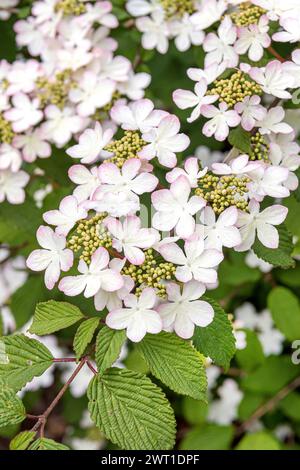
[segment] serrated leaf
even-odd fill
[[[45,438],[40,438],[33,442],[28,449],[29,450],[54,450],[52,451],[59,450],[70,450],[68,447],[51,439]]]
[[[258,257],[271,264],[274,266],[284,268],[282,269],[287,269],[295,266],[295,261],[292,257],[293,248],[293,244],[292,237],[284,225],[280,225],[277,229],[279,233],[279,245],[277,249],[272,249],[265,247],[257,238],[253,246],[253,250]]]
[[[215,314],[213,322],[208,326],[204,328],[196,327],[193,339],[193,344],[198,351],[207,357],[209,357],[217,364],[225,369],[229,368],[231,360],[236,350],[235,345],[235,340],[232,329],[232,326],[227,314],[217,302],[212,299],[206,298],[202,299],[210,303],[214,310]]]
[[[26,416],[26,412],[23,404],[20,398],[16,395],[14,390],[10,388],[4,382],[0,382],[0,428],[8,426],[17,424],[23,421]]]
[[[4,379],[8,386],[17,391],[18,391],[35,377],[43,374],[52,364],[53,357],[47,348],[37,340],[29,338],[22,334],[15,334],[17,335],[8,336],[0,338],[0,378]]]
[[[147,334],[143,340],[137,344],[137,349],[144,358],[150,369],[151,373],[172,390],[180,394],[189,396],[196,399],[206,401],[207,381],[203,359],[199,353],[195,350],[191,344],[185,341],[174,334],[165,332],[162,332],[156,335]]]
[[[96,352],[95,356],[98,369],[98,373],[101,374],[107,369],[112,366],[119,356],[126,337],[125,331],[121,330],[113,330],[104,325],[98,334],[96,342]]]
[[[251,133],[247,132],[243,128],[239,126],[230,131],[228,138],[229,143],[234,147],[246,154],[250,154],[252,150],[251,143]]]
[[[95,317],[84,321],[78,328],[75,335],[73,344],[74,350],[76,354],[77,360],[81,357],[89,344],[92,340],[94,334],[99,324],[100,319]]]
[[[52,300],[40,303],[39,303],[36,308],[32,324],[29,330],[32,334],[43,335],[50,334],[70,326],[84,318],[84,316],[78,307],[66,302],[59,302]]]
[[[271,311],[272,317],[276,326],[284,335],[291,342],[300,338],[300,307],[298,299],[291,291],[283,287],[275,287],[270,293],[268,297],[268,307]]]
[[[173,411],[163,392],[146,377],[139,373],[123,369],[111,368],[102,376],[97,375],[93,378],[88,387],[89,409],[93,422],[97,425],[107,438],[122,449],[131,450],[166,450],[174,448],[176,425]]]
[[[26,450],[33,440],[34,440],[36,433],[31,431],[25,431],[20,433],[12,439],[9,446],[10,450]]]

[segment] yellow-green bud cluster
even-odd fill
[[[136,131],[125,131],[124,136],[120,139],[114,141],[106,146],[105,150],[114,153],[113,157],[107,160],[105,160],[116,164],[120,168],[122,167],[126,160],[133,158],[138,158],[138,154],[146,144],[146,143],[141,137],[140,133]]]
[[[251,136],[251,144],[252,150],[249,155],[251,161],[252,160],[263,160],[268,161],[269,159],[269,153],[270,149],[269,145],[264,137],[258,131],[255,135]]]
[[[182,17],[185,13],[192,14],[195,10],[194,0],[160,0],[160,2],[165,12],[166,17],[168,18],[172,18],[176,17],[178,18]]]
[[[10,143],[12,142],[14,135],[14,133],[12,129],[11,123],[5,119],[1,113],[0,114],[0,143],[12,144]]]
[[[62,11],[64,16],[66,16],[73,15],[78,16],[86,12],[86,8],[82,0],[61,0],[56,4],[55,11],[58,11],[56,12]]]
[[[268,13],[264,9],[258,6],[250,4],[252,2],[244,2],[239,5],[238,11],[234,12],[230,15],[232,20],[236,25],[240,27],[244,27],[253,24],[257,24],[262,15]]]
[[[154,288],[159,296],[165,299],[166,295],[166,286],[163,281],[168,281],[175,280],[174,276],[176,268],[172,263],[164,262],[160,262],[158,263],[154,256],[152,249],[148,249],[145,253],[145,262],[140,266],[136,266],[131,264],[123,268],[122,274],[130,276],[134,281],[136,287],[135,292],[138,297],[145,287],[149,287]]]
[[[195,191],[196,196],[200,196],[209,202],[216,214],[221,214],[226,209],[231,206],[235,206],[239,209],[246,210],[248,206],[247,202],[244,198],[245,193],[247,193],[247,185],[250,181],[249,177],[231,175],[221,176],[213,175],[212,173],[208,173],[198,181],[198,187]]]
[[[76,253],[80,252],[80,259],[84,260],[88,264],[90,264],[92,255],[100,246],[109,249],[112,245],[112,240],[108,231],[102,222],[107,217],[107,213],[101,213],[89,219],[80,220],[75,231],[71,236],[67,243],[69,248]]]
[[[38,97],[40,100],[42,106],[46,106],[48,104],[53,104],[59,107],[59,108],[63,108],[64,106],[70,90],[77,85],[75,83],[71,77],[72,71],[67,69],[57,73],[53,82],[49,82],[46,77],[42,77],[38,79],[36,83],[38,90]]]
[[[229,108],[233,108],[235,104],[244,100],[246,96],[262,95],[262,90],[260,86],[255,82],[249,78],[246,74],[241,71],[237,71],[229,78],[216,80],[212,85],[211,89],[207,91],[207,95],[219,95],[219,101],[227,104]]]

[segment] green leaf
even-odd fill
[[[187,434],[180,444],[180,450],[227,450],[230,446],[234,435],[234,431],[232,426],[220,426],[213,424],[207,424],[195,428],[188,432]]]
[[[231,286],[239,286],[243,284],[257,282],[261,277],[261,273],[258,269],[254,269],[246,265],[245,260],[245,256],[241,253],[232,251],[228,253],[228,257],[221,263],[219,270],[219,278],[222,279],[222,282]]]
[[[210,303],[214,310],[215,314],[213,322],[208,326],[204,328],[198,327],[195,328],[195,332],[193,338],[193,343],[196,349],[207,357],[209,357],[217,364],[225,369],[229,368],[231,360],[236,350],[235,345],[235,339],[233,335],[232,326],[227,314],[217,302],[208,298],[202,298]]]
[[[240,367],[246,371],[252,371],[262,364],[264,362],[265,358],[262,347],[261,343],[258,338],[255,332],[249,330],[245,330],[247,346],[241,350],[237,350],[236,355],[236,359]]]
[[[280,408],[286,416],[293,420],[294,421],[300,422],[300,393],[294,392],[292,393],[291,393],[280,402]]]
[[[47,450],[51,451],[51,450],[55,451],[64,450],[70,450],[68,447],[51,439],[45,438],[40,438],[33,442],[28,449],[29,450]]]
[[[242,380],[242,386],[247,390],[268,395],[272,395],[277,393],[284,387],[294,380],[300,373],[300,367],[293,365],[290,356],[269,356],[261,366],[247,377]]]
[[[17,424],[21,422],[25,419],[26,415],[26,411],[22,402],[20,398],[16,396],[15,391],[7,386],[4,382],[0,382],[0,428],[11,425]]]
[[[86,348],[90,343],[99,324],[100,320],[99,318],[93,317],[81,323],[81,324],[78,328],[74,338],[74,342],[73,345],[76,355],[78,359],[82,356],[86,349]]]
[[[268,307],[271,311],[274,322],[276,326],[284,335],[291,342],[300,338],[300,307],[298,299],[291,291],[283,287],[275,287],[270,293],[268,297]]]
[[[246,391],[239,405],[238,410],[238,415],[240,420],[243,421],[248,420],[254,413],[265,401],[265,396],[257,393],[248,392]]]
[[[249,434],[243,437],[235,449],[239,450],[281,450],[280,443],[272,435],[266,432],[262,431],[253,434]]]
[[[172,390],[179,394],[186,395],[196,399],[206,401],[207,383],[204,362],[200,354],[195,350],[191,344],[171,333],[162,332],[156,335],[147,334],[143,340],[137,344],[137,348],[144,358],[149,367],[152,374]]]
[[[252,150],[251,143],[251,133],[247,132],[240,126],[230,131],[228,138],[229,143],[234,147],[246,154],[250,154]]]
[[[31,431],[25,431],[20,433],[12,439],[9,446],[10,450],[26,450],[33,440],[34,440],[36,433]]]
[[[96,353],[95,357],[99,375],[103,374],[105,370],[112,366],[119,356],[126,337],[125,330],[113,330],[104,325],[98,334],[96,342]]]
[[[195,425],[199,425],[204,423],[206,419],[208,412],[208,404],[203,402],[204,401],[199,401],[189,397],[184,397],[182,403],[182,412],[185,420],[190,424]]]
[[[84,318],[84,316],[78,307],[66,302],[59,302],[52,300],[51,301],[39,303],[36,308],[32,324],[29,330],[32,334],[43,335],[50,334],[70,326]]]
[[[15,334],[17,335],[8,336],[0,338],[0,377],[6,381],[7,385],[16,391],[18,391],[22,388],[35,377],[43,374],[52,364],[53,357],[47,348],[37,340],[29,338],[22,334]]]
[[[16,322],[17,327],[20,328],[28,322],[31,318],[37,302],[47,300],[45,296],[47,294],[44,283],[44,280],[42,276],[32,275],[27,280],[11,297],[11,302],[10,306],[11,310],[14,315]]]
[[[36,240],[35,233],[38,227],[40,220],[40,210],[37,208],[32,200],[28,199],[23,204],[14,206],[14,210],[11,210],[11,204],[7,203],[8,202],[1,203],[0,222],[0,243],[6,243],[15,246],[26,247],[29,251],[36,246]]]
[[[97,375],[93,378],[88,387],[89,409],[93,422],[97,425],[107,438],[122,449],[131,450],[168,450],[173,448],[175,440],[175,420],[173,411],[163,392],[146,377],[138,373],[124,369],[111,368],[102,376]]]
[[[265,247],[257,238],[253,246],[253,249],[256,255],[260,258],[276,267],[280,267],[284,269],[287,269],[295,266],[295,261],[291,255],[293,251],[293,244],[292,237],[284,225],[280,225],[277,229],[279,233],[279,247],[276,249],[272,249]]]

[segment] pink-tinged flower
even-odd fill
[[[63,198],[61,202],[58,210],[51,210],[44,213],[43,217],[46,223],[56,226],[56,233],[66,236],[72,228],[73,228],[77,221],[83,219],[87,217],[87,211],[81,207],[77,200],[74,196],[68,196]]]
[[[265,115],[263,119],[257,122],[257,127],[259,127],[259,130],[262,135],[274,133],[277,134],[277,133],[288,134],[294,131],[293,130],[292,127],[286,123],[282,122],[285,117],[285,110],[280,106],[276,106],[278,107],[271,108]]]
[[[256,125],[257,121],[259,121],[263,119],[266,113],[266,109],[260,104],[261,100],[259,96],[255,95],[250,97],[249,96],[245,97],[243,101],[236,104],[234,108],[241,116],[241,124],[244,129],[249,132],[253,130]]]
[[[29,131],[28,134],[16,135],[13,140],[13,144],[17,149],[22,149],[22,153],[25,161],[30,162],[35,161],[37,157],[42,158],[48,158],[51,154],[51,146],[46,140],[44,131],[40,128]]]
[[[123,279],[120,273],[112,269],[108,268],[109,260],[109,255],[106,249],[101,247],[96,250],[92,256],[90,265],[87,265],[85,261],[80,260],[78,267],[78,271],[82,274],[75,276],[67,276],[61,280],[58,287],[65,295],[72,296],[78,295],[84,291],[84,296],[87,298],[93,297],[101,289],[110,292],[116,291],[122,287],[124,283]]]
[[[0,170],[0,203],[6,199],[11,204],[22,204],[25,199],[25,193],[24,188],[28,183],[30,178],[28,174],[23,171],[15,172],[8,170]]]
[[[162,8],[157,4],[156,0],[128,0],[126,4],[126,8],[130,15],[134,16],[135,17],[144,16],[149,14],[156,10]]]
[[[170,190],[164,189],[154,192],[152,196],[152,204],[157,211],[153,217],[153,227],[161,231],[169,231],[175,228],[177,235],[185,239],[189,238],[193,233],[195,229],[195,222],[194,215],[204,208],[206,203],[201,197],[195,196],[190,197],[191,189],[188,179],[184,176],[180,176],[170,185]]]
[[[201,79],[205,79],[207,84],[208,85],[214,82],[226,69],[226,64],[224,63],[222,64],[214,63],[204,69],[196,68],[190,68],[187,70],[187,74],[190,79],[197,82],[201,81]]]
[[[222,21],[218,29],[218,34],[212,33],[208,33],[204,41],[203,46],[204,51],[207,53],[205,57],[205,68],[215,63],[220,64],[225,63],[227,67],[236,67],[239,61],[239,57],[237,53],[234,48],[234,46],[237,36],[237,30],[236,26],[232,22],[230,16],[226,16]]]
[[[161,246],[160,251],[161,255],[169,262],[179,265],[176,270],[175,275],[179,281],[185,283],[190,281],[193,279],[206,285],[216,283],[217,281],[217,273],[216,269],[223,259],[223,255],[220,251],[213,249],[206,249],[204,241],[202,238],[195,238],[192,240],[186,241],[184,247],[184,252],[177,244],[173,243]]]
[[[298,5],[298,0],[286,0],[283,2],[280,0],[253,0],[252,3],[266,10],[268,16],[271,20],[275,21],[286,15],[293,17],[293,10],[295,10]]]
[[[192,91],[180,89],[176,90],[173,94],[173,100],[177,106],[181,109],[195,108],[190,117],[186,120],[191,123],[198,119],[201,114],[201,110],[202,106],[212,104],[218,99],[218,95],[206,95],[207,89],[207,81],[203,78],[194,86],[194,94]]]
[[[223,211],[217,220],[216,215],[212,208],[207,206],[200,215],[200,222],[204,225],[197,226],[197,233],[204,236],[206,248],[215,249],[222,252],[222,247],[233,248],[241,243],[241,237],[239,231],[235,225],[238,218],[238,212],[236,207],[230,207]]]
[[[294,80],[293,76],[287,73],[283,64],[277,60],[269,62],[265,68],[259,68],[255,67],[250,69],[249,74],[251,78],[259,84],[262,88],[264,92],[279,98],[286,99],[291,98],[291,94],[286,90],[294,86]]]
[[[36,23],[34,18],[29,16],[24,20],[17,21],[14,25],[14,30],[16,34],[16,42],[19,47],[27,46],[29,52],[32,56],[36,56],[40,54],[43,50],[45,46],[45,40],[41,31],[36,28]]]
[[[136,20],[137,29],[143,33],[142,38],[142,46],[147,50],[158,49],[156,50],[162,54],[165,54],[168,50],[169,45],[168,38],[169,34],[169,30],[165,20],[163,11],[157,10],[152,13],[151,17],[141,17]]]
[[[108,128],[109,129],[104,130],[99,122],[96,122],[94,129],[87,129],[83,132],[79,138],[79,143],[67,149],[66,153],[73,158],[81,158],[80,162],[84,164],[89,164],[93,163],[103,156],[106,156],[102,152],[104,148],[111,140],[114,133],[112,129]]]
[[[201,283],[195,281],[191,281],[183,285],[182,290],[178,284],[170,283],[167,286],[168,303],[164,303],[159,306],[158,310],[163,322],[163,328],[169,331],[175,331],[176,334],[184,339],[188,339],[192,337],[194,333],[195,325],[202,327],[206,327],[213,321],[214,315],[214,311],[211,305],[207,302],[199,300],[205,292],[205,286]]]
[[[257,168],[261,167],[261,162],[257,161],[255,162],[249,161],[249,155],[245,154],[231,160],[228,164],[224,163],[214,163],[212,166],[213,172],[218,175],[229,175],[233,174],[238,175],[247,174],[252,171],[257,169]]]
[[[203,0],[195,13],[191,16],[191,20],[199,29],[204,30],[210,27],[216,22],[220,21],[224,12],[225,12],[228,7],[226,1],[222,0]]]
[[[221,102],[218,108],[212,105],[206,105],[202,107],[202,114],[206,117],[210,119],[203,127],[203,134],[209,137],[215,136],[216,140],[221,141],[225,141],[229,134],[229,128],[238,126],[241,120],[239,114],[234,110],[228,110],[227,103]]]
[[[42,128],[46,135],[50,139],[60,148],[64,146],[71,138],[73,134],[79,132],[85,127],[86,121],[82,118],[76,115],[74,109],[66,107],[61,111],[56,105],[49,105],[45,110],[47,121],[43,124]]]
[[[139,152],[139,156],[147,160],[151,160],[152,158],[157,157],[160,163],[168,168],[172,168],[176,165],[177,161],[175,152],[182,152],[189,146],[190,140],[185,134],[179,133],[180,127],[180,121],[175,115],[168,115],[161,120],[157,128],[153,128],[148,132],[144,133],[142,137],[148,144]]]
[[[261,243],[265,246],[272,249],[278,248],[279,242],[279,235],[277,230],[274,226],[282,224],[287,216],[288,210],[287,208],[279,205],[273,205],[260,212],[260,206],[258,202],[252,199],[249,204],[249,213],[245,212],[239,211],[239,215],[237,225],[240,229],[242,239],[242,243],[234,249],[237,251],[246,251],[251,248],[255,241],[256,234]]]
[[[110,102],[115,89],[115,84],[112,80],[106,79],[99,80],[96,74],[87,70],[83,75],[77,87],[71,89],[69,95],[70,101],[78,105],[76,108],[79,115],[85,117],[90,116],[95,113],[96,109],[104,106]]]
[[[17,172],[20,168],[22,164],[22,156],[19,150],[8,144],[4,144],[0,145],[0,170],[4,170],[9,169],[14,172]]]
[[[195,157],[191,157],[184,161],[184,169],[178,167],[174,168],[171,172],[167,173],[166,179],[170,184],[176,181],[177,178],[182,175],[187,178],[192,188],[198,188],[198,180],[204,176],[205,176],[207,172],[207,168],[203,169],[199,167],[199,159]]]
[[[266,167],[263,165],[251,172],[251,183],[248,184],[249,197],[257,200],[258,201],[262,201],[265,196],[270,196],[276,198],[283,198],[287,197],[291,194],[285,185],[289,175],[289,169],[278,166],[272,166]]]
[[[101,60],[94,64],[93,72],[98,76],[100,80],[104,80],[108,79],[116,83],[123,83],[127,81],[131,70],[131,65],[130,61],[126,58],[122,56],[114,56],[111,52],[107,51],[101,55]]]
[[[143,72],[139,73],[134,73],[130,71],[127,82],[120,82],[118,85],[118,91],[123,95],[127,96],[131,100],[138,100],[142,99],[145,93],[145,89],[150,85],[151,81],[151,75],[147,73]]]
[[[164,117],[168,116],[167,112],[158,110],[154,110],[154,105],[150,99],[143,99],[127,105],[128,104],[118,103],[113,106],[110,114],[112,119],[125,130],[138,130],[142,132],[149,132],[153,127],[157,127]]]
[[[271,141],[269,145],[270,149],[269,156],[272,165],[279,166],[283,168],[287,168],[289,171],[289,175],[287,179],[283,184],[291,191],[296,190],[299,184],[298,178],[293,172],[297,170],[300,166],[299,146],[294,140],[294,133],[289,134],[279,134],[271,136]]]
[[[140,173],[142,164],[140,159],[131,158],[125,162],[120,170],[114,163],[103,163],[99,168],[99,175],[102,185],[96,192],[95,196],[97,196],[101,193],[104,194],[108,192],[116,194],[119,193],[124,193],[130,195],[136,194],[140,195],[145,193],[152,192],[156,187],[158,183],[158,178],[148,172]]]
[[[160,238],[159,233],[154,229],[141,228],[141,221],[139,217],[135,216],[127,216],[122,224],[119,220],[108,216],[103,222],[112,236],[113,238],[113,247],[119,252],[123,252],[125,257],[131,264],[140,265],[145,261],[145,255],[142,249],[148,249],[158,242]]]
[[[280,23],[281,27],[282,25],[283,31],[277,32],[273,35],[272,39],[275,41],[280,42],[285,42],[294,43],[299,41],[300,39],[300,18],[296,16],[297,17],[291,17],[281,18]]]
[[[262,15],[258,23],[259,24],[251,24],[247,27],[243,27],[238,29],[238,39],[234,46],[236,51],[240,56],[248,52],[248,56],[251,61],[256,62],[262,58],[264,53],[264,49],[269,47],[271,44],[271,39],[268,34],[269,28],[269,21],[266,15]]]
[[[95,4],[89,3],[86,4],[86,12],[78,18],[79,23],[84,27],[89,26],[94,23],[98,23],[109,28],[116,28],[119,24],[117,19],[115,15],[111,14],[112,8],[112,3],[109,1],[102,1],[100,2],[96,2]]]
[[[39,100],[35,99],[31,101],[28,96],[23,93],[18,93],[12,97],[13,108],[5,112],[5,117],[7,120],[12,122],[12,127],[15,132],[22,132],[26,130],[40,122],[43,117],[42,111],[38,109],[39,107]]]
[[[37,240],[42,249],[34,250],[29,256],[26,263],[29,268],[34,271],[41,271],[45,270],[45,284],[47,288],[51,290],[59,279],[60,273],[61,271],[66,272],[73,266],[73,252],[69,249],[66,248],[66,241],[65,237],[56,233],[49,227],[41,226],[37,232]]]
[[[213,151],[209,148],[205,146],[200,146],[196,149],[195,154],[197,158],[200,162],[202,167],[210,169],[212,169],[212,164],[217,163],[218,163],[224,160],[224,153],[223,153],[219,151]]]
[[[100,185],[99,171],[97,167],[94,167],[89,170],[89,169],[82,165],[74,165],[69,169],[68,174],[71,181],[77,185],[73,193],[79,203],[87,200],[92,197],[94,192]]]
[[[205,34],[202,29],[201,29],[191,21],[191,16],[186,12],[180,19],[172,22],[172,34],[175,38],[175,44],[177,49],[182,52],[186,51],[193,45],[198,46],[202,44],[205,37]]]
[[[34,60],[30,60],[26,61],[15,61],[11,66],[7,73],[6,78],[8,82],[8,86],[5,92],[10,96],[16,95],[21,92],[25,94],[29,93],[35,90],[37,78],[41,75],[42,71],[41,65],[38,61]]]
[[[100,189],[95,191],[94,195],[92,196],[92,200],[84,204],[87,209],[93,209],[100,213],[106,212],[113,217],[121,217],[129,215],[133,215],[137,213],[140,209],[140,204],[139,197],[135,193],[131,193],[122,191],[117,193],[109,192],[110,191],[104,192]]]
[[[294,83],[293,88],[297,88],[300,87],[300,49],[298,49],[293,51],[292,56],[292,61],[286,61],[284,64],[285,71],[293,76],[294,80]]]
[[[156,301],[156,295],[154,289],[145,288],[139,298],[132,294],[129,295],[125,298],[124,303],[126,308],[117,309],[110,312],[106,318],[106,323],[110,328],[118,330],[126,329],[127,337],[134,342],[138,342],[142,340],[147,333],[158,334],[162,329],[162,321],[158,313],[154,309]]]

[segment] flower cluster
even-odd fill
[[[20,1],[21,0],[0,0],[0,20],[5,20],[9,19],[11,15],[15,10],[15,9]]]
[[[146,73],[135,73],[131,64],[127,58],[115,54],[118,44],[110,35],[110,29],[118,26],[117,18],[111,13],[112,5],[108,1],[88,2],[80,0],[44,0],[33,3],[30,16],[15,23],[16,40],[19,47],[27,47],[32,58],[25,60],[21,58],[11,64],[4,60],[0,64],[0,203],[6,198],[12,205],[24,202],[24,188],[30,178],[21,170],[23,162],[31,163],[38,158],[48,158],[51,154],[51,145],[61,148],[94,122],[101,122],[108,133],[114,130],[115,126],[108,113],[113,104],[119,101],[124,102],[143,98],[144,90],[150,83],[150,75]]]

